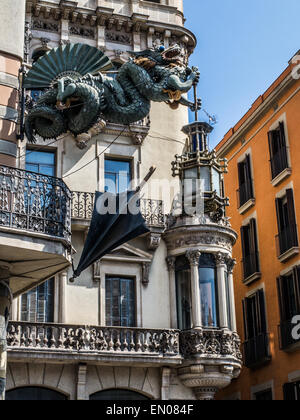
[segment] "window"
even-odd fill
[[[36,401],[65,400],[69,400],[66,396],[56,391],[50,389],[38,387],[22,387],[24,388],[19,388],[6,392],[6,401]]]
[[[111,401],[113,400],[120,401],[149,400],[147,397],[139,393],[130,390],[120,389],[113,389],[109,390],[101,391],[91,395],[89,399],[92,400],[102,400]]]
[[[192,324],[191,317],[191,272],[190,265],[188,260],[185,256],[181,256],[176,259],[176,265],[175,269],[176,273],[176,282],[177,304],[177,308],[178,328],[181,330],[186,330],[191,329]]]
[[[21,300],[21,321],[35,323],[54,322],[54,278],[44,283],[31,291],[27,293],[22,295]]]
[[[273,399],[273,394],[272,389],[268,389],[257,393],[255,393],[255,400],[258,401],[272,401]]]
[[[248,154],[243,162],[240,162],[238,165],[239,188],[238,193],[238,203],[239,203],[238,207],[240,208],[250,200],[254,198],[251,166],[250,155]]]
[[[122,193],[127,191],[132,178],[131,173],[131,165],[130,161],[110,159],[106,158],[105,161],[105,191],[115,194]]]
[[[260,290],[250,297],[246,298],[243,302],[245,337],[244,349],[245,357],[245,365],[249,368],[253,368],[265,363],[270,360],[269,347],[269,338],[267,332],[266,312],[265,305],[264,290]]]
[[[257,231],[256,221],[253,217],[250,221],[248,225],[241,227],[241,239],[242,245],[243,261],[244,281],[245,281],[255,274],[260,272],[259,254],[258,250]]]
[[[136,327],[136,310],[135,287],[135,279],[131,278],[106,277],[106,326],[132,327]]]
[[[274,179],[278,175],[285,169],[289,167],[288,163],[287,152],[287,148],[285,134],[284,123],[280,121],[279,126],[276,130],[271,131],[268,133],[269,141],[270,159],[272,179]]]
[[[300,381],[296,382],[290,383],[285,384],[283,388],[284,394],[284,400],[287,401],[300,401]]]
[[[218,325],[217,284],[216,266],[215,261],[214,255],[210,254],[201,254],[199,266],[199,275],[200,287],[201,301],[202,323],[204,327],[217,327]]]
[[[276,238],[277,245],[278,251],[278,257],[293,248],[298,246],[298,240],[295,211],[294,202],[293,189],[288,189],[285,196],[282,198],[276,199],[276,206],[278,226],[278,230],[279,232]]]
[[[294,326],[292,322],[293,317],[300,314],[300,267],[296,267],[290,275],[280,277],[277,279],[279,302],[281,323],[280,321],[280,339],[281,349],[286,349],[297,342],[292,338],[292,330]]]
[[[56,160],[54,152],[42,151],[26,150],[26,170],[29,171],[34,172],[45,175],[52,176],[56,176]]]

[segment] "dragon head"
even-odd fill
[[[145,50],[134,54],[135,58],[134,63],[146,69],[151,69],[157,65],[164,66],[174,65],[172,66],[184,66],[186,58],[180,46],[176,44],[166,49],[163,45],[154,49]]]

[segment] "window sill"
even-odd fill
[[[239,212],[241,215],[245,214],[248,210],[254,206],[256,201],[254,198],[252,198],[249,200],[243,205],[239,208]]]
[[[287,178],[291,175],[292,171],[292,169],[290,168],[286,168],[271,181],[273,187],[275,187],[277,186]]]
[[[254,282],[260,279],[262,275],[262,273],[261,272],[257,272],[255,273],[243,280],[243,282],[245,285],[249,285]]]
[[[279,256],[278,258],[281,263],[284,263],[293,257],[299,254],[300,250],[300,248],[298,247],[293,247],[284,253]]]

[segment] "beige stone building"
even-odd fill
[[[128,127],[108,124],[88,137],[74,138],[68,134],[55,141],[27,144],[21,125],[22,115],[42,92],[22,92],[22,76],[34,61],[52,48],[68,43],[84,43],[99,48],[111,59],[116,69],[130,57],[130,51],[138,51],[162,44],[166,46],[178,43],[186,54],[191,54],[196,44],[195,36],[184,27],[183,0],[144,1],[140,0],[3,0],[1,4],[1,19],[5,20],[5,36],[0,36],[0,122],[2,130],[0,137],[0,224],[0,256],[3,278],[9,278],[14,297],[8,339],[7,399],[210,399],[239,374],[241,365],[234,309],[232,272],[234,265],[231,254],[236,237],[223,213],[216,219],[213,204],[206,216],[168,217],[185,170],[197,168],[196,177],[207,180],[210,203],[218,202],[218,209],[225,204],[222,189],[222,174],[224,170],[217,161],[214,153],[206,153],[205,140],[209,130],[200,124],[189,128],[187,107],[172,111],[166,104],[153,104],[148,118]],[[140,204],[151,233],[119,248],[87,270],[74,283],[70,283],[72,254],[75,266],[82,251],[92,213],[95,190],[104,191],[110,180],[114,180],[118,191],[126,190],[130,181],[137,185],[152,165],[158,166],[155,175]],[[171,164],[176,154],[182,157],[174,174],[180,177],[172,177]],[[50,194],[55,194],[55,207],[46,204]]]

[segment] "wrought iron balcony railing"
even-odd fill
[[[277,254],[278,256],[279,257],[291,249],[299,246],[297,229],[297,225],[293,224],[292,224],[288,226],[287,226],[279,232],[279,233],[276,237]]]
[[[90,220],[92,217],[94,205],[95,195],[94,193],[78,192],[72,192],[72,218],[79,220]],[[165,219],[163,201],[161,200],[141,199],[141,212],[145,219],[148,226],[152,227],[165,227]]]
[[[300,338],[299,340],[295,340],[292,333],[293,329],[296,326],[292,323],[292,319],[291,319],[287,321],[282,321],[278,328],[279,330],[279,335],[280,349],[283,350],[289,350],[292,348],[297,347],[298,350],[300,347]]]
[[[4,166],[0,166],[0,226],[35,232],[62,238],[70,242],[71,238],[71,193],[65,183],[60,179],[23,170]]]
[[[254,369],[269,362],[271,359],[269,344],[269,334],[264,333],[256,336],[248,340],[244,343],[244,351],[245,365],[247,368]]]
[[[105,353],[122,355],[130,355],[169,356],[179,356],[179,331],[175,330],[168,330],[110,327],[62,325],[63,324],[42,323],[10,322],[8,327],[7,342],[10,350],[31,350],[50,351],[64,353],[85,353],[98,354]]]

